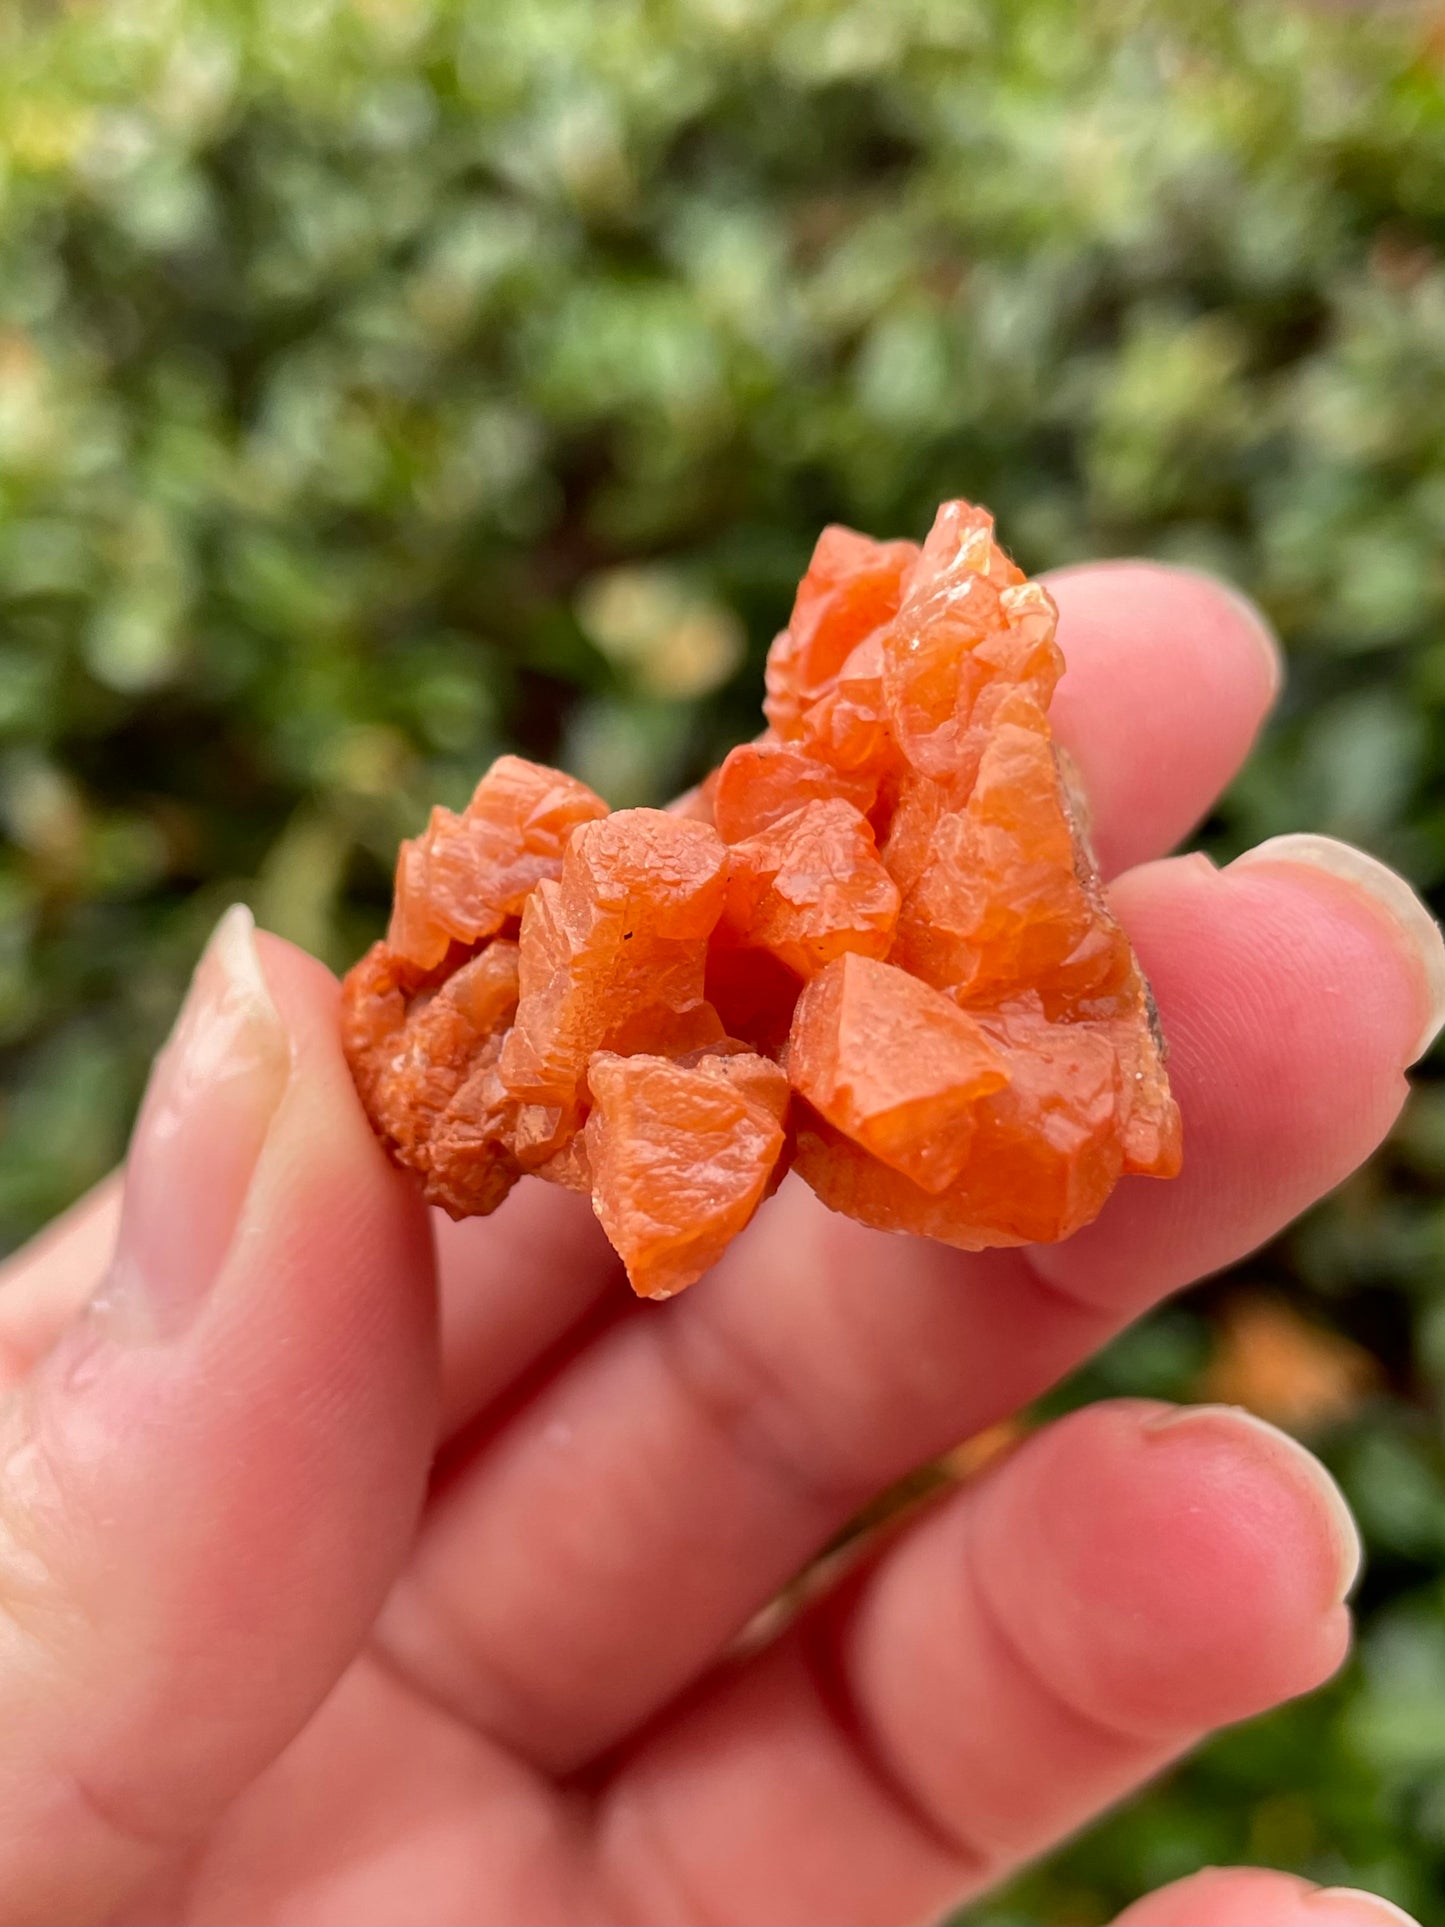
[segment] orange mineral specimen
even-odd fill
[[[343,992],[343,1040],[365,1108],[394,1158],[419,1173],[425,1197],[459,1217],[492,1211],[524,1172],[586,1192],[640,1295],[667,1298],[709,1269],[791,1165],[827,1204],[869,1225],[936,1238],[965,1249],[1065,1238],[1095,1216],[1122,1175],[1175,1175],[1182,1141],[1147,985],[1105,899],[1068,767],[1052,741],[1047,709],[1062,669],[1052,599],[999,549],[986,511],[957,501],[944,504],[923,547],[826,529],[768,664],[765,733],[737,750],[676,809],[613,812],[576,780],[510,756],[497,760],[460,816],[441,810],[400,855],[391,930],[349,973]]]

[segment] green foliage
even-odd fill
[[[1207,831],[1217,850],[1308,824],[1363,841],[1429,887],[1445,885],[1445,265],[1445,84],[1439,47],[1408,22],[1179,0],[1170,8],[1028,0],[111,0],[102,6],[8,8],[0,26],[0,1231],[13,1242],[109,1166],[203,930],[232,896],[336,963],[346,962],[381,917],[391,853],[433,799],[457,800],[504,743],[567,762],[622,803],[677,787],[753,714],[761,656],[823,520],[917,533],[944,494],[985,499],[1026,566],[1132,551],[1220,568],[1261,598],[1290,648],[1291,690],[1264,752]],[[1253,1856],[1386,1890],[1427,1919],[1445,1918],[1445,1319],[1435,1295],[1445,1241],[1445,1092],[1430,1084],[1374,1168],[1248,1270],[1381,1359],[1379,1382],[1323,1438],[1371,1539],[1360,1660],[1329,1694],[1229,1737],[977,1918],[1084,1923],[1196,1862]],[[1224,1301],[1216,1288],[1145,1324],[1069,1390],[1197,1395]]]

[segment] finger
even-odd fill
[[[1118,1916],[1114,1927],[1259,1927],[1266,1922],[1272,1927],[1419,1927],[1410,1916],[1387,1900],[1359,1889],[1336,1887],[1326,1889],[1291,1874],[1253,1868],[1211,1868],[1155,1891]]]
[[[551,1187],[526,1185],[509,1197],[501,1219],[454,1222],[439,1210],[432,1214],[439,1284],[442,1369],[442,1433],[449,1436],[500,1395],[599,1299],[626,1280],[586,1198]],[[22,1378],[92,1295],[110,1260],[121,1216],[122,1173],[109,1176],[0,1268],[0,1394]]]
[[[1059,637],[1068,665],[1053,705],[1057,734],[1081,770],[1100,858],[1108,871],[1166,852],[1207,812],[1244,760],[1280,685],[1279,654],[1258,612],[1225,585],[1194,572],[1150,563],[1118,562],[1061,572],[1047,579],[1060,609]],[[584,1202],[524,1183],[494,1219],[440,1230],[448,1430],[456,1430],[477,1414],[618,1284],[618,1270]]]
[[[104,1179],[40,1235],[0,1267],[0,1396],[26,1373],[93,1293],[111,1258],[120,1219],[121,1185],[118,1172]]]
[[[630,1298],[623,1270],[585,1196],[538,1182],[518,1185],[495,1217],[454,1222],[439,1211],[433,1214],[438,1266],[442,1344],[442,1434],[452,1437],[519,1380],[596,1305],[609,1299],[624,1309]]]
[[[624,1274],[585,1197],[538,1184],[520,1186],[507,1201],[499,1218],[454,1222],[439,1210],[431,1213],[439,1282],[442,1371],[442,1435],[450,1436],[501,1395],[598,1301],[625,1284]],[[121,1215],[122,1174],[116,1171],[0,1267],[0,1395],[23,1377],[90,1297],[110,1262]]]
[[[1185,1172],[1169,1185],[1125,1183],[1097,1222],[1061,1246],[1032,1248],[1032,1262],[1043,1280],[1087,1302],[1132,1310],[1243,1256],[1339,1182],[1384,1138],[1408,1090],[1401,1071],[1424,1053],[1445,1016],[1445,946],[1430,914],[1401,878],[1365,854],[1326,837],[1274,838],[1218,874],[1196,858],[1170,867],[1176,883],[1161,890],[1157,866],[1121,878],[1112,894],[1159,1000],[1186,1122]],[[1222,1011],[1230,1029],[1227,1055],[1211,1055],[1224,1044],[1216,1019]],[[1215,935],[1206,928],[1211,915],[1232,920],[1232,928]]]
[[[1184,858],[1130,876],[1119,900],[1158,986],[1185,1123],[1185,1175],[1170,1185],[1126,1180],[1094,1232],[1061,1247],[970,1258],[926,1242],[884,1238],[825,1211],[796,1186],[786,1186],[710,1278],[667,1308],[620,1324],[553,1378],[440,1494],[382,1628],[395,1656],[435,1694],[550,1767],[569,1766],[614,1742],[697,1674],[762,1603],[879,1488],[1035,1396],[1159,1294],[1254,1247],[1368,1156],[1395,1116],[1406,1087],[1401,1069],[1420,1039],[1429,994],[1414,940],[1373,897],[1316,870],[1260,865],[1223,871]]]
[[[185,1845],[298,1730],[357,1650],[412,1535],[435,1431],[435,1332],[425,1216],[372,1137],[338,1048],[334,980],[290,947],[267,943],[264,977],[245,912],[231,912],[204,958],[174,1039],[159,1062],[133,1144],[119,1245],[99,1295],[0,1410],[0,1886],[11,1919],[108,1918],[127,1888]]]
[[[1349,1642],[1345,1599],[1359,1556],[1345,1504],[1321,1468],[1283,1434],[1225,1408],[1178,1409],[1127,1401],[1076,1414],[1049,1429],[913,1527],[854,1585],[814,1607],[772,1648],[719,1676],[625,1761],[603,1803],[600,1841],[615,1877],[644,1896],[643,1919],[813,1922],[930,1919],[1001,1878],[1127,1792],[1210,1731],[1314,1687],[1337,1667]]]
[[[1096,848],[1106,876],[1168,852],[1203,818],[1241,766],[1281,687],[1283,662],[1261,612],[1224,583],[1196,572],[1147,562],[1108,562],[1060,571],[1044,578],[1059,607],[1058,639],[1068,665],[1051,708],[1055,732],[1080,769]]]

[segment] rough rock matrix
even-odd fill
[[[492,1211],[524,1172],[587,1192],[638,1293],[666,1298],[707,1271],[791,1165],[827,1204],[869,1225],[926,1235],[965,1249],[1062,1239],[1093,1218],[1122,1174],[1175,1175],[1181,1133],[1146,984],[1105,900],[1046,713],[1062,668],[1052,600],[1002,553],[986,511],[954,501],[943,506],[923,547],[827,528],[768,661],[764,734],[737,749],[677,809],[615,812],[570,776],[508,756],[494,763],[461,816],[442,809],[400,853],[391,928],[345,979],[344,1045],[366,1109],[395,1159],[419,1173],[427,1198],[458,1217]]]

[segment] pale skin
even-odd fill
[[[1406,1096],[1405,1070],[1440,1019],[1445,963],[1434,929],[1398,883],[1315,840],[1273,846],[1231,869],[1167,856],[1240,766],[1277,690],[1277,657],[1255,616],[1202,577],[1115,563],[1054,578],[1069,669],[1054,714],[1086,782],[1115,902],[1156,988],[1186,1124],[1186,1172],[1175,1183],[1125,1182],[1095,1225],[1062,1247],[967,1257],[832,1218],[791,1180],[707,1280],[666,1306],[634,1305],[582,1199],[525,1183],[492,1220],[434,1224],[371,1136],[338,1049],[335,982],[320,966],[233,915],[213,942],[137,1128],[126,1179],[108,1183],[0,1273],[0,1918],[7,1922],[884,1923],[933,1920],[1081,1827],[1215,1729],[1318,1686],[1345,1657],[1357,1542],[1340,1494],[1302,1448],[1240,1412],[1117,1400],[1043,1429],[895,1531],[766,1640],[738,1636],[853,1514],[905,1472],[1012,1414],[1160,1298],[1258,1246],[1372,1153]],[[1211,1869],[1133,1905],[1134,1927],[1366,1927],[1406,1918],[1382,1900],[1262,1870]]]

